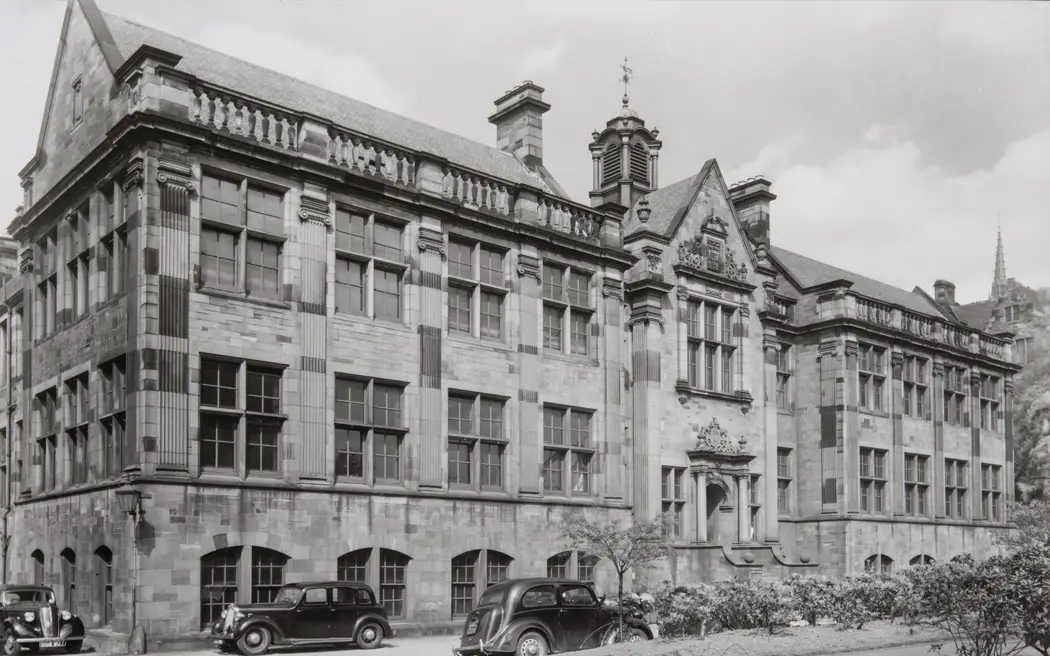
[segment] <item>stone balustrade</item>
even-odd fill
[[[442,196],[471,208],[485,210],[506,216],[513,212],[514,198],[507,184],[494,179],[451,166],[445,166],[442,171]]]
[[[328,130],[327,154],[329,163],[360,173],[381,177],[390,183],[408,186],[415,186],[416,178],[416,156],[406,151],[337,129],[333,128]]]
[[[189,90],[188,117],[191,122],[222,132],[252,140],[281,150],[298,150],[297,138],[299,119],[290,113],[203,85],[196,85]]]
[[[855,297],[855,306],[856,318],[862,321],[891,327],[893,314],[892,308],[888,305],[864,298]]]
[[[585,241],[597,243],[600,239],[602,223],[604,219],[604,215],[584,206],[551,196],[541,195],[538,202],[537,213],[537,220],[540,225]]]
[[[924,339],[933,339],[935,332],[935,323],[934,319],[920,315],[916,313],[904,310],[901,314],[901,328],[903,331]]]

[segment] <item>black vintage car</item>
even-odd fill
[[[551,653],[588,649],[616,642],[619,636],[618,606],[598,597],[590,585],[579,581],[545,578],[510,579],[489,587],[482,595],[477,607],[467,616],[459,646],[453,649],[455,656],[472,656],[483,654],[515,653],[519,656],[546,656]],[[640,641],[653,639],[651,629],[636,613],[625,610],[623,641]]]
[[[373,649],[379,646],[385,637],[392,635],[383,605],[377,602],[372,589],[365,584],[344,582],[289,583],[279,590],[272,603],[227,607],[218,621],[212,625],[209,636],[222,651],[238,651],[249,656],[259,656],[275,646],[352,643],[363,649]]]
[[[17,656],[23,648],[35,653],[43,649],[63,649],[69,653],[79,653],[82,647],[85,631],[83,624],[76,615],[67,610],[59,610],[53,590],[49,587],[36,585],[0,585],[0,614],[3,620],[4,638],[3,656]]]

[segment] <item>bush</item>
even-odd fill
[[[818,619],[830,616],[835,585],[835,581],[825,576],[805,576],[793,575],[784,581],[792,600],[792,605],[801,618],[811,625],[816,625]]]
[[[669,581],[665,581],[653,594],[656,617],[663,635],[676,636],[705,636],[708,623],[711,619],[714,607],[714,589],[706,585],[673,586]]]
[[[765,628],[772,634],[776,628],[788,624],[793,614],[790,593],[783,584],[775,581],[743,581],[736,580],[717,586],[714,597],[713,617],[724,629],[740,629]]]

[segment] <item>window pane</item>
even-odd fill
[[[562,351],[562,324],[563,310],[557,307],[545,305],[543,309],[543,344],[544,348],[556,351]]]
[[[238,423],[237,418],[207,414],[201,414],[199,436],[200,460],[200,466],[209,468],[230,469],[234,467],[235,446]]]
[[[274,234],[283,234],[283,195],[264,190],[249,188],[247,192],[247,226],[252,229]]]
[[[481,474],[481,482],[483,486],[493,488],[500,488],[504,485],[502,475],[503,471],[502,462],[503,448],[501,444],[486,443],[482,442],[480,446]]]
[[[503,402],[491,399],[481,399],[480,414],[481,421],[479,434],[483,437],[498,438],[503,438]]]
[[[374,398],[373,423],[378,426],[397,427],[402,427],[401,410],[401,398],[402,390],[398,387],[386,386],[376,384],[374,388]]]
[[[473,295],[474,290],[450,285],[448,293],[449,303],[449,328],[451,332],[471,333],[471,314]]]
[[[481,292],[481,327],[480,331],[483,338],[497,339],[501,338],[501,324],[503,305],[503,295],[487,292]]]
[[[336,285],[335,294],[336,312],[363,315],[365,311],[364,297],[365,283],[365,267],[362,263],[347,259],[337,258],[335,266],[335,281]]]
[[[212,286],[230,289],[236,287],[237,281],[237,236],[231,233],[206,228],[202,228],[200,240],[200,260],[202,283],[206,286]]]
[[[570,352],[574,354],[584,355],[588,355],[588,337],[587,333],[589,322],[589,315],[585,313],[573,311],[570,316]]]
[[[375,274],[375,314],[377,318],[388,319],[399,319],[401,306],[399,276],[396,272],[387,271],[376,269]]]
[[[468,279],[473,279],[472,254],[472,246],[450,240],[449,245],[448,264],[450,276]]]
[[[481,248],[481,282],[496,286],[504,286],[503,269],[503,254],[502,252]]]
[[[559,492],[563,490],[564,484],[564,451],[549,449],[544,449],[543,476],[544,490],[550,492]]]
[[[272,422],[248,422],[246,429],[246,464],[248,472],[277,472],[279,460],[279,424]]]
[[[247,289],[250,294],[266,298],[279,299],[279,272],[280,244],[254,239],[247,239],[247,261]]]
[[[402,229],[399,227],[377,222],[374,225],[374,256],[401,263],[402,260],[401,245],[401,239]]]
[[[366,405],[365,399],[367,388],[365,381],[342,379],[336,379],[336,422],[366,423],[365,413]]]
[[[473,411],[473,399],[460,397],[450,397],[448,414],[449,418],[449,424],[448,428],[450,433],[461,435],[473,435],[472,417]]]
[[[364,441],[363,432],[359,430],[336,429],[336,475],[340,477],[349,477],[360,478],[364,476],[363,464],[364,454]]]
[[[467,443],[452,442],[448,445],[449,459],[449,483],[463,485],[470,485],[472,481],[471,478],[471,445]]]
[[[201,207],[201,215],[202,219],[236,225],[243,225],[243,220],[240,208],[240,184],[207,176],[202,176]],[[128,194],[124,194],[127,199]]]
[[[274,414],[280,414],[280,388],[281,374],[277,372],[253,369],[249,368],[247,372],[247,382],[246,409],[250,412],[256,412]]]
[[[400,438],[397,434],[376,433],[374,437],[375,444],[374,463],[374,474],[377,479],[400,481],[400,466],[399,456]]]
[[[543,289],[543,297],[554,300],[562,300],[563,292],[564,270],[551,266],[544,266],[542,271]]]
[[[570,304],[583,307],[589,307],[589,291],[590,275],[571,271],[569,279],[569,289],[568,291]]]
[[[336,248],[357,253],[365,254],[365,230],[366,218],[360,215],[352,214],[343,210],[336,210]]]
[[[564,445],[564,411],[558,408],[544,408],[544,444]]]

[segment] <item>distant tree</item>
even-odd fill
[[[1016,379],[1012,419],[1014,440],[1015,484],[1016,497],[1022,501],[1041,498],[1050,499],[1050,350],[1040,350],[1033,362],[1029,363]]]
[[[617,520],[592,521],[577,512],[570,515],[563,525],[563,533],[573,547],[590,555],[610,561],[617,575],[617,601],[619,610],[618,637],[623,638],[623,616],[624,598],[623,583],[625,574],[633,568],[659,559],[669,554],[671,547],[667,536],[668,519],[662,515],[649,523],[623,523]]]
[[[1037,547],[1046,549],[1050,542],[1050,499],[1034,499],[1030,501],[1010,504],[1008,508],[1009,521],[1017,527],[1001,533],[996,538],[999,544],[1011,552],[1020,552],[1030,547]]]

